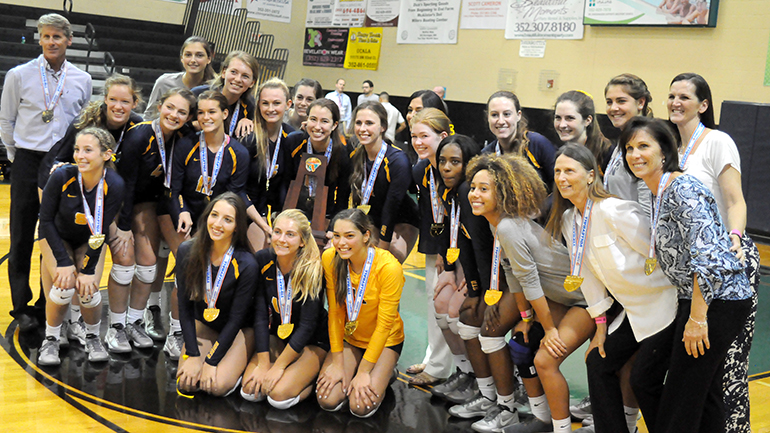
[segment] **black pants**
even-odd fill
[[[614,433],[627,431],[627,425],[624,413],[623,402],[618,373],[639,348],[640,344],[635,338],[627,315],[618,329],[607,336],[604,345],[606,357],[602,358],[597,349],[591,351],[586,360],[589,390],[594,421],[595,431],[599,433]]]
[[[682,339],[684,329],[689,317],[691,301],[680,300],[677,315],[672,332],[662,332],[650,338],[652,344],[647,344],[641,347],[632,371],[631,382],[650,433],[695,433],[724,432],[725,422],[724,392],[723,387],[724,363],[729,347],[741,331],[751,308],[751,299],[738,301],[713,300],[708,311],[708,320],[710,349],[696,359],[686,353]]]
[[[28,305],[32,298],[32,291],[29,284],[31,260],[35,237],[35,230],[39,212],[38,184],[37,180],[38,170],[45,153],[17,148],[12,168],[11,186],[10,223],[10,250],[8,262],[8,272],[13,309],[10,313],[13,317],[23,314],[33,315],[36,310],[44,310],[45,302],[44,293],[41,286],[39,299],[34,307]]]

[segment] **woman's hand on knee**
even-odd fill
[[[98,291],[98,282],[95,275],[89,275],[82,273],[78,274],[75,286],[81,298],[92,296]]]
[[[133,234],[131,230],[125,231],[118,228],[116,231],[115,238],[111,242],[115,252],[125,257],[129,252],[129,248],[133,248],[134,242],[134,238]]]
[[[200,381],[203,359],[202,355],[195,357],[189,357],[182,365],[177,372],[178,387],[183,391],[194,391]]]
[[[270,393],[283,376],[285,369],[279,366],[273,365],[267,372],[264,376],[262,381],[262,385],[263,393],[266,395]]]
[[[345,380],[344,370],[342,366],[333,362],[328,365],[326,369],[322,371],[317,380],[317,391],[318,398],[328,398],[333,388],[339,383],[341,383],[343,392],[346,392],[349,384]]]
[[[560,358],[567,355],[568,352],[566,344],[560,338],[558,329],[554,327],[545,331],[545,336],[541,342],[541,346],[545,347],[547,351],[552,357],[556,358]]]
[[[485,309],[484,316],[484,326],[485,330],[490,331],[494,331],[501,326],[499,310],[499,303],[495,303],[497,304],[492,305]]]
[[[374,407],[379,397],[374,391],[372,387],[370,373],[363,372],[359,372],[352,380],[349,388],[347,392],[348,397],[354,397],[357,408],[361,408],[361,406],[365,406],[368,411],[373,407]]]
[[[77,276],[77,271],[75,265],[70,265],[72,266],[57,267],[53,282],[54,286],[55,286],[61,289],[69,289],[75,287],[76,280]]]
[[[208,393],[213,393],[218,388],[217,375],[217,367],[211,365],[207,363],[203,363],[201,370],[200,379],[200,389]]]

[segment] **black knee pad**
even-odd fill
[[[508,342],[509,349],[513,362],[516,366],[522,378],[532,378],[537,377],[537,372],[534,363],[535,355],[545,334],[543,327],[539,322],[534,322],[530,329],[528,334],[529,342],[525,343],[523,334],[520,332],[516,333]]]

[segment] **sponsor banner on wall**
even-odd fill
[[[509,7],[505,32],[505,39],[583,39],[583,6],[584,0],[508,0]]]
[[[394,27],[398,25],[398,20],[400,5],[400,0],[368,0],[366,10],[365,27]]]
[[[334,7],[333,26],[344,27],[363,27],[365,22],[366,0],[335,0]]]
[[[633,1],[621,0],[585,0],[585,24],[600,25],[683,25],[716,26],[716,10],[717,2],[713,0],[664,1],[658,0],[637,0]]]
[[[311,28],[326,27],[331,27],[334,13],[334,0],[307,0],[307,9],[305,27]]]
[[[344,67],[350,69],[377,70],[379,60],[382,38],[382,28],[356,28],[349,31]]]
[[[292,0],[247,0],[247,5],[248,17],[260,20],[266,20],[287,23],[291,23]]]
[[[345,28],[306,28],[304,45],[303,46],[303,65],[308,66],[343,67],[345,62],[345,55],[347,44],[349,30]]]
[[[508,5],[508,0],[462,0],[462,6],[460,24],[460,29],[505,29],[506,25],[506,13]]]
[[[461,2],[461,0],[402,0],[399,20],[397,42],[401,44],[456,44]]]

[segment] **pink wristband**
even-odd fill
[[[733,229],[730,233],[730,235],[735,235],[739,237],[740,239],[743,236],[741,231],[737,229]]]
[[[606,315],[601,317],[597,317],[594,319],[596,324],[600,324],[608,322],[607,321]]]
[[[534,315],[532,308],[519,313],[520,314],[522,319],[529,319],[533,317]]]

